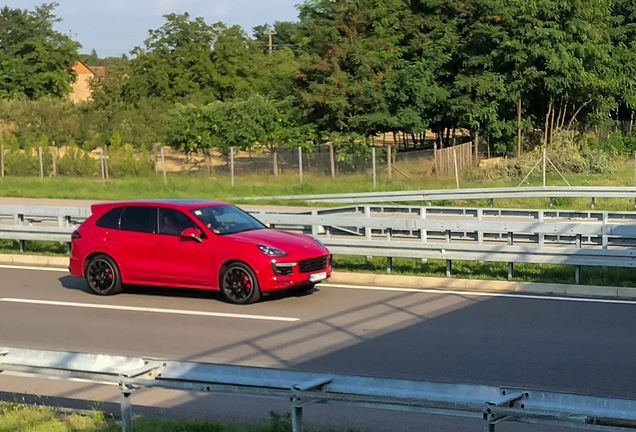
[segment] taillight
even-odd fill
[[[71,235],[72,240],[77,240],[82,238],[80,234],[76,229]]]

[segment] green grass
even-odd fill
[[[92,415],[82,416],[76,414],[66,415],[47,407],[26,406],[12,403],[0,403],[0,432],[121,432],[121,425],[111,419],[107,419],[102,412],[94,411]],[[269,422],[259,425],[226,425],[215,421],[181,419],[175,420],[153,419],[142,417],[135,418],[133,428],[135,432],[291,432],[292,428],[289,414],[282,416],[272,412]],[[305,429],[313,432],[318,429]]]
[[[513,281],[575,284],[575,266],[563,265],[515,263]],[[622,268],[583,267],[581,271],[581,284],[588,285],[630,287],[636,287],[636,269]],[[453,277],[463,279],[500,280],[507,280],[507,263],[464,261],[453,261]],[[442,260],[428,260],[424,262],[418,259],[400,258],[393,258],[392,274],[437,277],[446,277],[446,262]],[[363,273],[387,274],[386,258],[375,257],[370,259],[360,256],[346,256],[334,255],[334,270]]]
[[[168,186],[164,186],[162,175],[145,178],[113,179],[103,186],[100,180],[62,177],[47,178],[42,181],[36,178],[5,177],[0,183],[0,196],[11,197],[56,198],[98,200],[109,200],[164,197],[195,197],[221,199],[239,203],[299,205],[309,205],[301,202],[258,200],[254,201],[242,201],[240,197],[359,192],[374,191],[370,174],[343,174],[334,179],[328,176],[305,173],[303,186],[299,185],[298,175],[289,173],[276,178],[268,173],[254,173],[237,176],[232,188],[228,174],[223,173],[209,177],[202,174],[180,175],[168,175]],[[426,177],[421,173],[410,173],[411,180],[396,174],[389,182],[383,173],[379,177],[376,191],[384,191],[455,188],[454,177]],[[633,184],[633,166],[626,161],[617,161],[617,173],[611,179],[601,175],[568,174],[567,179],[573,185],[586,186],[629,186]],[[495,201],[496,207],[523,208],[548,208],[549,199],[512,199]],[[597,199],[596,209],[611,210],[634,210],[634,204],[631,199]],[[506,181],[495,181],[482,183],[461,181],[460,188],[507,187],[516,187],[520,179]],[[555,207],[571,209],[590,209],[590,200],[561,198],[555,201]],[[489,200],[434,202],[433,205],[471,206],[489,206]],[[548,174],[548,185],[564,185],[563,181],[555,174]],[[541,185],[541,177],[533,177],[524,186]]]

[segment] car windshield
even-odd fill
[[[216,234],[224,235],[237,233],[245,231],[260,229],[264,229],[267,227],[248,214],[233,205],[214,205],[191,210],[191,213],[196,217],[212,231]]]

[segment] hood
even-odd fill
[[[239,233],[226,235],[224,237],[257,245],[260,244],[273,247],[287,252],[290,256],[293,255],[303,259],[303,257],[313,257],[328,254],[328,250],[324,248],[310,237],[304,234],[290,232],[272,229],[260,229],[258,230],[247,231]]]

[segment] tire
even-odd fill
[[[108,256],[103,254],[99,254],[91,258],[86,265],[85,277],[89,286],[94,293],[99,295],[106,296],[118,294],[123,291],[122,281],[120,272],[114,260]]]
[[[256,277],[252,269],[246,264],[240,262],[236,262],[230,264],[223,269],[220,279],[220,290],[225,299],[230,303],[243,305],[258,302],[261,298],[262,294]]]
[[[306,294],[310,292],[314,289],[315,285],[314,283],[309,283],[311,284],[307,284],[297,287],[293,288],[289,288],[288,291],[289,292],[293,294],[301,295],[302,294]]]

